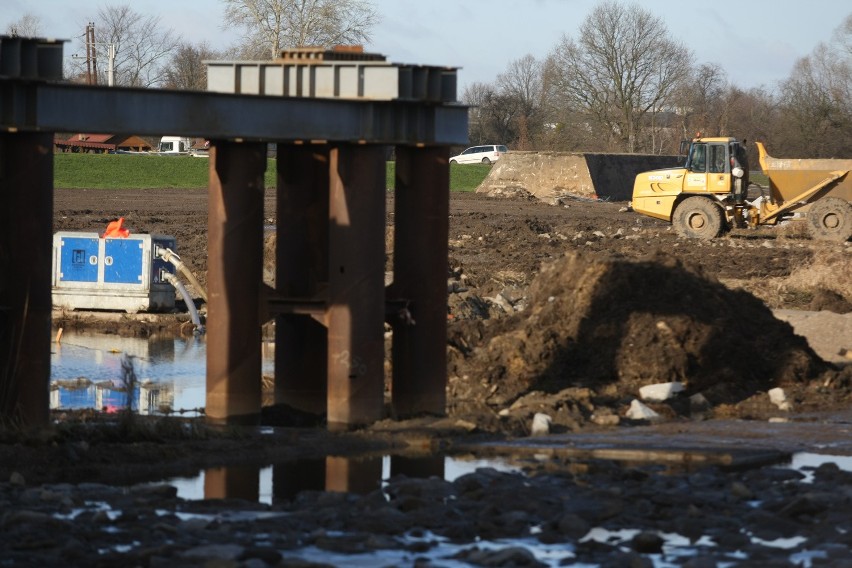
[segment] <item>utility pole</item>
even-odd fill
[[[112,43],[107,44],[97,43],[95,38],[94,23],[90,22],[86,28],[86,49],[87,71],[87,84],[94,85],[98,85],[97,58],[97,46],[102,45],[107,45],[108,69],[108,86],[114,86],[114,72],[116,53],[116,46]]]
[[[97,66],[97,56],[94,27],[94,23],[90,22],[86,28],[86,47],[87,69],[87,84],[96,85],[98,81]]]

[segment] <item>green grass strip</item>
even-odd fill
[[[54,155],[54,184],[56,188],[117,189],[168,188],[188,189],[207,187],[209,174],[209,159],[184,156],[134,155],[124,154],[68,154]],[[473,192],[490,171],[491,166],[478,164],[464,165],[452,164],[450,168],[450,191]],[[276,183],[276,160],[269,159],[264,179],[266,187],[274,187]],[[386,188],[394,188],[395,162],[386,162]]]

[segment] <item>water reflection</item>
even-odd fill
[[[92,409],[114,411],[128,407],[126,373],[122,368],[122,362],[130,361],[138,380],[132,390],[129,402],[132,409],[140,414],[164,415],[176,412],[192,416],[201,414],[205,405],[206,393],[206,344],[204,336],[194,337],[153,336],[148,338],[132,338],[101,334],[63,333],[61,343],[51,343],[51,382],[50,405],[52,409]],[[274,370],[274,355],[271,344],[263,343],[262,347],[263,373],[272,375]]]
[[[291,501],[302,491],[322,491],[367,494],[381,487],[383,482],[393,476],[402,475],[413,478],[436,477],[451,481],[480,467],[490,467],[504,471],[520,471],[519,467],[500,459],[486,460],[474,460],[457,457],[431,456],[418,457],[404,456],[385,456],[350,458],[335,456],[303,460],[263,466],[235,466],[208,468],[192,478],[176,478],[163,481],[176,487],[178,491],[178,497],[189,500],[236,498],[270,504]]]
[[[262,466],[235,466],[208,468],[192,478],[175,478],[162,481],[177,488],[179,497],[189,500],[236,498],[270,504],[291,501],[302,491],[346,492],[360,494],[367,494],[381,487],[388,479],[401,475],[412,478],[426,478],[435,477],[449,481],[482,468],[490,468],[506,472],[523,472],[521,462],[509,457],[474,459],[468,456],[386,456],[348,457],[330,456]],[[831,462],[835,463],[843,470],[852,472],[852,457],[806,454],[797,454],[791,466],[809,475],[802,482],[810,482],[815,465]]]

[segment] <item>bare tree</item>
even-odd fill
[[[246,57],[278,57],[283,48],[313,46],[329,48],[340,44],[364,44],[369,42],[371,28],[378,22],[379,18],[371,3],[365,0],[224,0],[226,6],[225,15],[227,25],[242,28],[244,33],[241,52]]]
[[[30,13],[25,13],[20,19],[9,24],[6,29],[6,34],[11,36],[28,37],[37,37],[41,35],[41,21],[39,17]]]
[[[223,55],[212,49],[207,42],[196,45],[181,42],[175,50],[170,62],[165,70],[165,76],[162,84],[164,88],[189,90],[207,90],[207,68],[203,61],[208,60],[220,59]]]
[[[837,46],[840,50],[848,56],[852,56],[852,14],[849,14],[833,33],[832,43]]]
[[[543,85],[543,75],[542,64],[529,54],[521,58],[510,62],[506,71],[498,75],[496,82],[500,95],[516,109],[514,116],[516,135],[516,140],[510,142],[519,150],[531,150],[534,143],[534,133],[541,130],[540,113],[542,105]]]
[[[493,95],[493,86],[479,82],[474,82],[466,87],[461,99],[463,103],[469,106],[468,116],[469,118],[469,141],[473,144],[480,144],[485,143],[488,138],[487,132],[487,126],[484,120],[485,113],[484,108]]]
[[[106,84],[106,76],[108,64],[108,46],[114,46],[115,52],[114,66],[115,86],[152,87],[161,85],[165,78],[167,63],[174,53],[181,39],[172,29],[162,26],[159,16],[139,14],[129,6],[102,6],[94,20],[99,83]],[[85,60],[77,56],[74,68],[85,67]],[[71,76],[79,74],[72,68]]]
[[[852,142],[852,57],[826,44],[819,44],[810,56],[800,59],[795,65],[790,77],[781,86],[781,103],[785,111],[785,121],[788,127],[783,150],[807,157],[831,157],[843,154],[848,155]]]
[[[728,90],[728,83],[726,74],[719,64],[712,63],[699,65],[678,88],[675,93],[675,110],[680,120],[682,137],[689,138],[700,132],[706,135],[720,135],[725,128],[726,121],[725,104],[725,96]]]
[[[598,5],[581,25],[577,41],[565,35],[550,57],[555,74],[554,84],[555,94],[563,97],[565,105],[575,111],[582,111],[612,138],[614,149],[632,152],[643,149],[642,131],[649,113],[658,113],[672,105],[675,88],[687,77],[692,61],[692,54],[686,47],[670,38],[664,22],[636,4],[626,6],[614,1],[605,1]]]
[[[511,145],[516,141],[517,133],[515,126],[515,119],[518,109],[516,100],[499,92],[492,84],[475,83],[465,89],[462,99],[466,104],[471,105],[470,117],[470,143],[495,143]]]

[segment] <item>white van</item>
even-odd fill
[[[458,155],[451,157],[449,161],[452,164],[468,164],[475,163],[490,164],[499,160],[500,156],[509,151],[505,145],[481,145],[468,148]]]
[[[162,154],[188,154],[193,144],[193,140],[190,138],[175,136],[163,136],[160,141],[158,149],[158,152]]]

